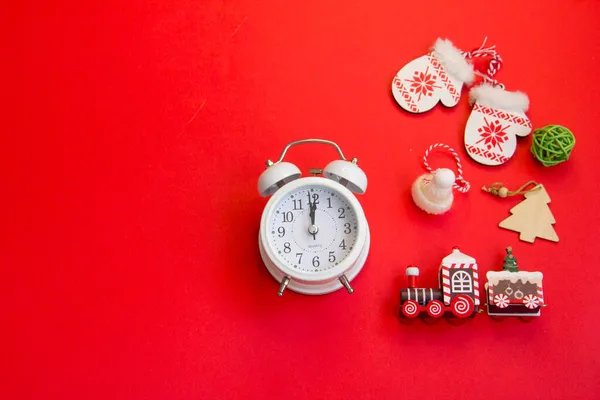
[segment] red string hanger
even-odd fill
[[[470,187],[470,183],[464,179],[462,165],[459,157],[456,151],[452,148],[445,144],[437,143],[431,145],[426,151],[423,158],[423,163],[424,167],[429,173],[433,174],[434,170],[430,166],[428,161],[428,157],[430,153],[436,149],[440,149],[445,151],[451,155],[454,159],[456,163],[457,174],[456,175],[455,182],[453,185],[454,188],[463,193],[469,192]]]
[[[478,78],[476,78],[472,85],[475,86],[483,82],[489,83],[495,86],[502,85],[494,77],[501,68],[503,63],[502,57],[500,55],[496,50],[496,46],[485,47],[487,40],[487,36],[480,47],[469,51],[463,51],[462,54],[465,59],[468,59],[477,64],[481,64],[478,60],[482,60],[484,64],[487,62],[487,67],[484,72],[479,71],[476,67],[474,71]]]
[[[420,208],[430,214],[442,214],[451,209],[454,197],[451,190],[455,189],[462,193],[466,193],[470,188],[470,184],[462,177],[463,171],[459,156],[450,146],[441,143],[437,143],[432,145],[427,149],[423,158],[423,164],[428,173],[420,175],[413,183],[411,190],[412,197],[415,204]],[[428,159],[429,154],[436,149],[440,149],[450,154],[455,159],[457,173],[455,174],[451,169],[445,168],[432,169],[429,164]]]

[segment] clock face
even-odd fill
[[[316,184],[309,184],[292,190],[284,196],[275,204],[270,219],[267,223],[267,244],[279,260],[290,269],[315,274],[332,269],[345,260],[355,247],[360,227],[356,212],[348,198],[340,192],[334,189]]]

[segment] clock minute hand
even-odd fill
[[[318,232],[318,228],[315,224],[316,204],[315,202],[311,202],[310,196],[310,192],[308,193],[309,201],[309,215],[311,220],[311,224],[308,229],[309,233],[313,236],[313,240],[316,240],[316,233]]]
[[[313,204],[311,203],[311,199],[310,192],[307,193],[308,198],[309,210],[309,216],[311,220],[311,224],[314,224],[314,213]]]

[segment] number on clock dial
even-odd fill
[[[323,271],[334,267],[344,260],[353,248],[357,240],[358,222],[356,214],[349,202],[344,196],[335,191],[317,186],[310,186],[297,189],[289,193],[276,204],[274,213],[269,224],[270,229],[269,244],[281,261],[289,267],[302,271],[313,272]],[[310,207],[306,205],[309,199],[312,204],[316,206],[315,221],[318,231],[313,236],[308,230],[311,225]]]

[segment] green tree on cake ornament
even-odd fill
[[[506,248],[506,250],[507,255],[505,256],[504,261],[503,270],[513,272],[518,272],[518,266],[517,261],[512,252],[512,247],[510,246]]]

